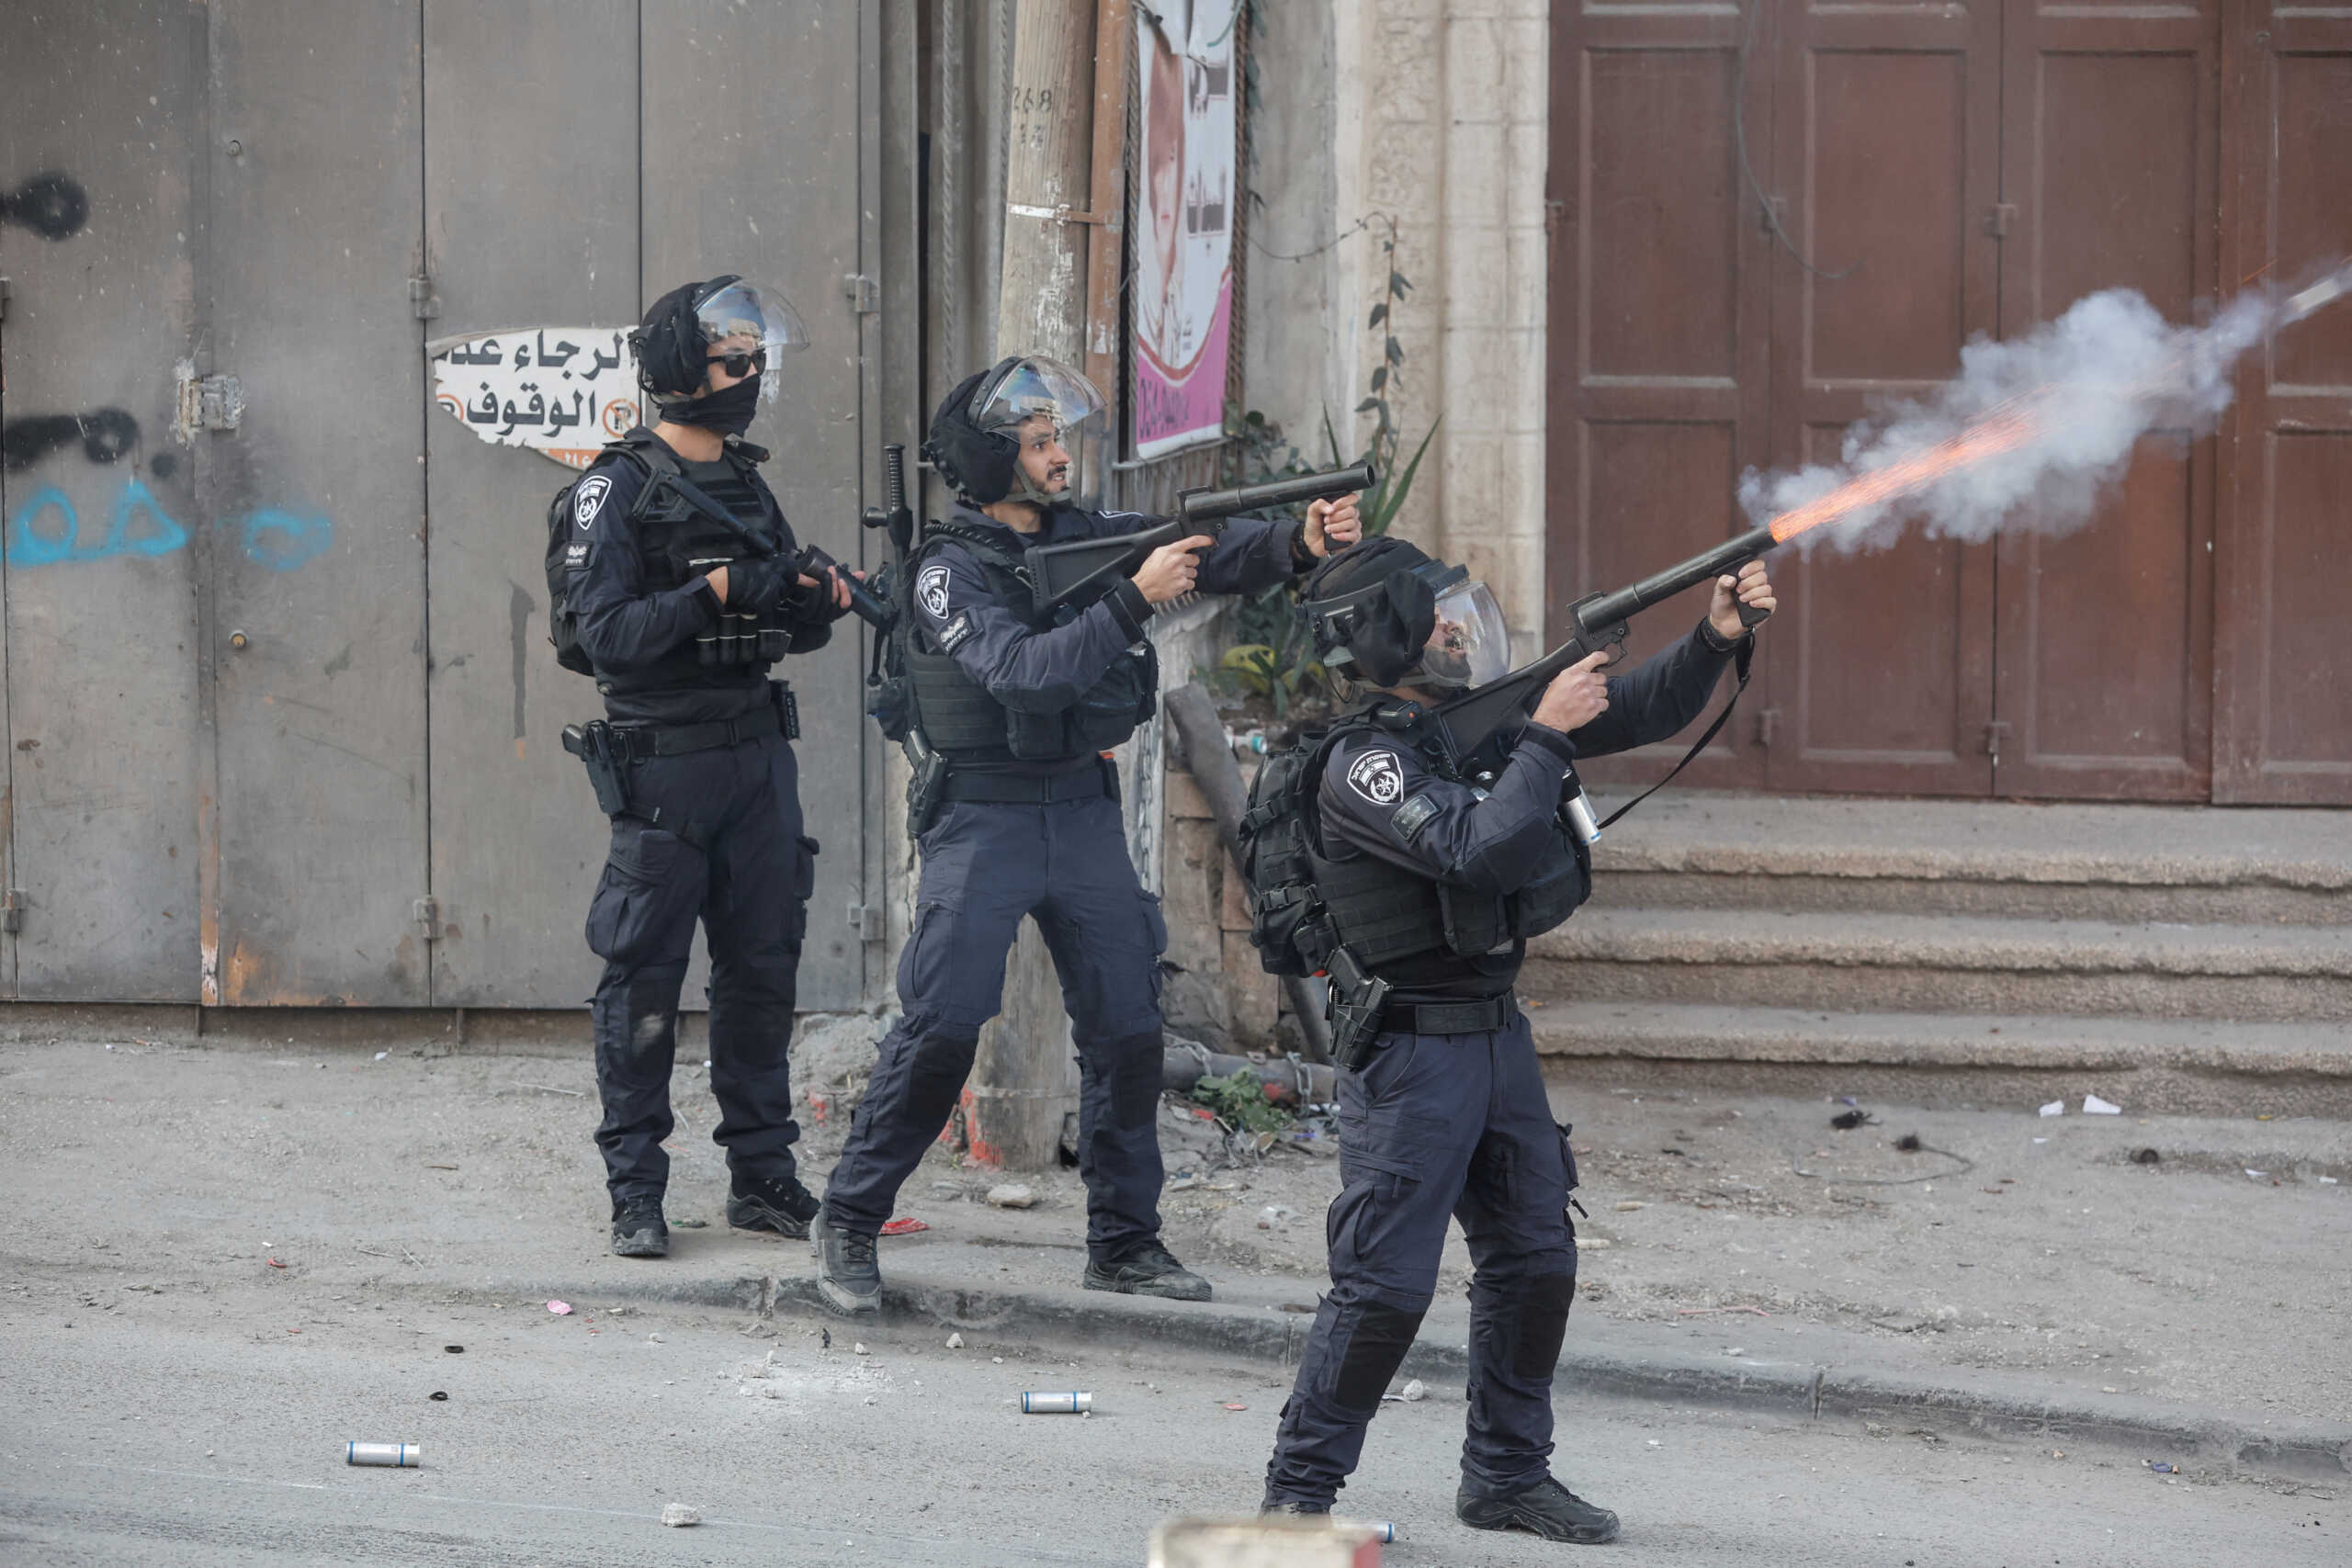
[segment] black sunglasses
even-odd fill
[[[763,371],[767,361],[766,350],[763,348],[747,353],[733,353],[708,356],[706,363],[723,366],[727,374],[739,379],[746,377],[754,371]]]

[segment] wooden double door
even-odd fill
[[[2352,253],[2352,207],[2340,194],[2352,147],[2352,14],[2224,0],[2153,6],[2014,1],[1877,6],[1746,0],[1741,6],[1564,5],[1554,17],[1548,600],[1555,606],[1690,554],[1750,524],[1735,499],[1745,472],[1837,458],[1846,428],[1888,400],[1921,394],[1951,376],[1972,337],[2014,338],[2099,288],[2134,288],[2176,321],[2219,297]],[[2153,434],[2088,525],[2062,535],[2019,526],[1976,545],[1919,536],[1869,554],[1821,549],[1778,562],[1783,612],[1764,646],[1743,716],[1690,775],[1715,784],[1814,791],[2061,798],[2352,803],[2352,686],[2335,675],[2345,617],[2328,565],[2352,492],[2352,306],[2307,322],[2247,357],[2220,432]],[[1636,654],[1682,631],[1702,607],[1697,594],[1636,630]],[[1656,773],[1663,758],[1633,758],[1620,776]]]

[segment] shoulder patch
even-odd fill
[[[949,600],[950,570],[945,563],[935,563],[925,568],[918,577],[914,592],[917,602],[935,622],[946,621]]]
[[[938,633],[938,641],[944,652],[952,653],[976,631],[968,613],[960,613]]]
[[[1362,796],[1374,805],[1396,806],[1403,796],[1403,774],[1398,757],[1395,751],[1384,748],[1367,751],[1351,762],[1346,774],[1349,784]]]
[[[1400,838],[1409,843],[1423,827],[1438,813],[1440,808],[1430,794],[1419,793],[1406,800],[1391,816],[1391,825]]]
[[[613,482],[608,475],[598,473],[589,475],[579,481],[573,492],[573,507],[575,522],[583,530],[590,528]]]
[[[583,570],[590,564],[591,546],[589,540],[571,540],[567,544],[564,554],[564,564],[567,569],[574,570]]]

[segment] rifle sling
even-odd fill
[[[1604,830],[1673,780],[1721,731],[1748,682],[1755,644],[1751,636],[1743,639],[1734,657],[1737,682],[1731,697],[1706,729],[1665,777],[1611,813],[1600,823],[1600,829]]]

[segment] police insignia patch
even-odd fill
[[[1420,793],[1412,796],[1396,810],[1391,818],[1392,826],[1399,837],[1409,842],[1439,810],[1438,805],[1428,793]]]
[[[933,621],[944,621],[948,610],[949,569],[944,563],[929,566],[918,578],[915,593],[918,602]]]
[[[1376,750],[1365,753],[1350,765],[1347,774],[1348,783],[1365,799],[1376,805],[1395,806],[1404,795],[1402,773],[1396,753],[1386,750]]]
[[[975,629],[967,614],[959,614],[939,633],[939,641],[943,651],[951,653],[973,634]]]
[[[590,528],[605,497],[612,485],[608,475],[594,474],[580,480],[574,491],[574,516],[578,526],[584,530]]]

